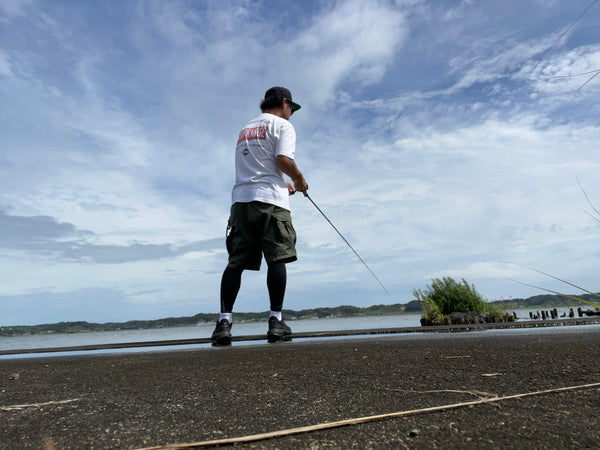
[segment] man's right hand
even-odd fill
[[[294,187],[295,191],[303,193],[306,198],[307,194],[308,186],[306,182],[306,181],[302,175],[301,177],[296,180],[293,180],[294,184]]]
[[[288,157],[281,155],[277,155],[277,163],[280,169],[293,180],[294,186],[295,191],[302,192],[306,198],[307,194],[308,186],[302,174],[298,168],[294,160]]]

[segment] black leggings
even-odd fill
[[[284,261],[268,265],[267,280],[267,285],[269,294],[271,311],[281,311],[282,309],[286,286],[287,278],[287,271]],[[241,285],[241,280],[243,269],[237,269],[227,266],[223,273],[221,284],[221,313],[231,313]]]

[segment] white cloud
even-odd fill
[[[471,264],[466,267],[462,267],[446,270],[436,274],[434,276],[438,278],[445,277],[452,277],[458,279],[466,278],[469,279],[494,278],[517,278],[523,273],[522,268],[505,262],[480,262]]]
[[[32,0],[5,0],[0,3],[0,11],[2,11],[10,18],[17,17],[23,15],[26,9],[35,2]],[[0,15],[0,21],[4,20]]]
[[[87,3],[61,5],[60,11],[38,3],[30,15],[11,15],[0,43],[0,149],[0,217],[16,226],[0,240],[5,251],[0,268],[11,282],[2,286],[0,302],[41,302],[44,293],[54,300],[63,295],[71,306],[52,310],[51,302],[43,302],[47,318],[93,320],[100,312],[106,321],[217,310],[220,274],[227,261],[223,241],[233,179],[233,145],[239,126],[258,112],[259,99],[269,85],[287,85],[304,108],[292,118],[298,137],[297,162],[308,180],[313,198],[393,294],[387,296],[346,245],[308,200],[296,195],[291,202],[301,261],[290,266],[287,302],[296,309],[324,304],[365,304],[409,301],[413,290],[438,274],[469,278],[488,298],[523,295],[532,291],[504,279],[508,272],[523,281],[542,281],[535,275],[503,268],[498,262],[509,260],[575,279],[589,286],[597,278],[599,225],[580,210],[589,208],[575,178],[580,179],[591,199],[600,205],[600,193],[595,183],[598,171],[597,78],[576,95],[570,93],[580,80],[544,78],[600,68],[597,46],[590,31],[571,36],[544,57],[529,80],[524,74],[556,36],[557,17],[573,15],[574,7],[563,2],[549,3],[532,28],[527,17],[540,6],[521,2],[456,2],[449,6],[430,2],[302,2],[280,6],[242,0],[222,3],[144,2],[125,4],[111,33],[105,31],[114,10]],[[264,270],[244,277],[239,310],[266,309]],[[114,317],[109,317],[98,302],[103,294],[114,301]],[[20,40],[17,28],[27,24],[34,39]],[[70,17],[90,17],[88,23],[61,19],[75,7]],[[89,302],[72,300],[89,293]]]
[[[319,15],[311,26],[295,39],[282,47],[281,55],[291,55],[293,67],[299,67],[301,78],[296,81],[305,93],[310,93],[311,103],[320,105],[335,98],[340,83],[349,81],[364,85],[372,84],[380,80],[390,66],[394,64],[396,51],[403,42],[408,31],[408,25],[401,10],[391,7],[385,2],[364,2],[354,0],[335,3],[332,8]]]
[[[534,73],[536,90],[546,94],[558,94],[575,95],[576,90],[582,86],[588,80],[600,69],[600,46],[596,45],[592,45],[577,48],[554,56],[543,61]],[[597,92],[598,88],[598,83],[592,83],[585,86],[587,91]]]
[[[12,76],[12,70],[10,61],[9,56],[6,52],[1,49],[0,50],[0,77],[5,76],[3,77],[8,77]]]
[[[150,10],[145,14],[150,17],[153,21],[154,28],[158,30],[168,39],[174,44],[186,46],[191,45],[198,41],[200,35],[197,31],[204,23],[196,12],[190,9],[186,9],[181,3],[171,2],[144,2],[143,7]]]

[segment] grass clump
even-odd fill
[[[487,315],[500,318],[503,316],[503,312],[498,307],[487,302],[483,297],[476,289],[474,285],[469,285],[464,277],[460,283],[449,277],[445,277],[441,279],[437,278],[433,279],[431,285],[427,286],[425,290],[417,289],[413,289],[413,294],[423,306],[423,318],[430,324],[445,324],[445,317],[453,313],[467,311],[487,314]]]

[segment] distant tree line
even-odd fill
[[[30,334],[57,333],[70,333],[126,330],[192,326],[199,324],[215,322],[219,314],[211,313],[200,313],[193,316],[164,318],[153,320],[135,320],[124,322],[92,323],[84,321],[64,322],[27,326],[0,326],[0,336],[16,336]],[[383,304],[366,307],[347,306],[314,308],[297,311],[291,310],[284,310],[283,314],[287,320],[294,320],[316,318],[368,316],[404,314],[418,314],[423,311],[421,302],[413,300],[405,304],[396,303],[387,305]],[[582,306],[580,302],[557,295],[539,295],[524,299],[514,299],[489,302],[503,310],[518,309],[530,309],[566,306]],[[266,321],[269,311],[262,312],[235,312],[237,322]],[[590,301],[596,301],[597,297],[590,294],[586,294],[575,297]]]

